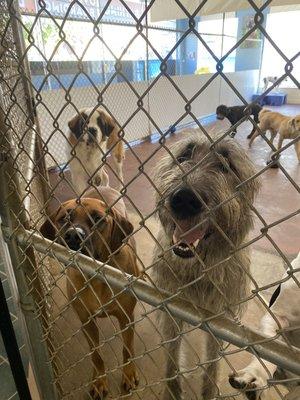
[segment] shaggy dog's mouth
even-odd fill
[[[223,120],[225,117],[224,116],[219,114],[218,116],[217,114],[217,119],[219,120]]]
[[[173,233],[172,242],[173,246],[172,249],[174,254],[182,258],[190,258],[194,257],[197,248],[200,242],[208,238],[210,232],[207,225],[203,226],[204,225],[198,226],[199,225],[193,226],[190,221],[180,221],[175,228]]]

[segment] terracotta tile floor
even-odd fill
[[[127,201],[129,208],[134,206],[144,215],[151,213],[154,208],[153,189],[149,177],[153,172],[160,158],[166,151],[160,147],[159,143],[145,142],[126,151],[126,157],[124,165],[124,173],[127,186],[126,195],[131,201]],[[300,193],[290,182],[280,169],[268,169],[262,175],[262,187],[256,202],[257,209],[267,224],[271,224],[299,210],[300,200]],[[299,250],[299,240],[294,240],[300,236],[300,213],[269,229],[268,234],[273,243],[265,237],[254,243],[254,248],[271,252],[277,252],[276,245],[289,257],[296,254]],[[262,138],[257,138],[254,142],[252,148],[248,149],[248,141],[246,137],[251,128],[250,123],[246,122],[239,127],[236,139],[245,149],[259,170],[263,169],[269,154],[269,148]],[[281,158],[281,163],[287,173],[299,187],[300,183],[300,167],[293,146],[285,150]],[[74,196],[69,187],[62,181],[55,190],[55,197],[61,202]],[[277,111],[292,115],[300,113],[300,105],[287,105],[280,107],[272,107]],[[209,131],[216,132],[228,128],[230,124],[226,121],[219,121],[205,128]],[[258,236],[263,225],[256,217],[254,230],[251,234],[252,238]],[[181,139],[183,133],[179,132],[166,140],[166,146]],[[52,184],[56,184],[58,177],[57,173],[51,172],[50,177]],[[116,181],[110,172],[110,182],[113,187]],[[56,202],[52,201],[51,209],[56,208]],[[69,178],[68,171],[65,176]]]

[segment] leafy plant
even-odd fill
[[[53,23],[52,23],[47,22],[42,24],[42,37],[44,44],[47,44],[48,40],[54,35],[58,35],[58,27]]]

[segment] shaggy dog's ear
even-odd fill
[[[113,222],[113,226],[111,236],[111,252],[113,252],[117,250],[122,244],[124,239],[133,232],[134,228],[132,224],[128,220],[128,219],[122,216],[117,212],[113,210],[112,209]]]
[[[83,131],[83,127],[87,119],[87,115],[85,113],[81,112],[80,114],[76,114],[68,123],[68,126],[71,131],[75,136],[77,138],[78,138],[82,135]]]
[[[98,111],[100,115],[97,118],[97,123],[102,132],[103,136],[109,137],[113,130],[115,129],[116,125],[115,121],[105,112],[101,110],[102,111]]]

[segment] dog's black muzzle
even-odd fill
[[[80,249],[81,249],[83,241],[85,240],[87,236],[86,232],[82,228],[78,226],[76,226],[69,228],[64,234],[64,239],[69,248],[76,251]]]

